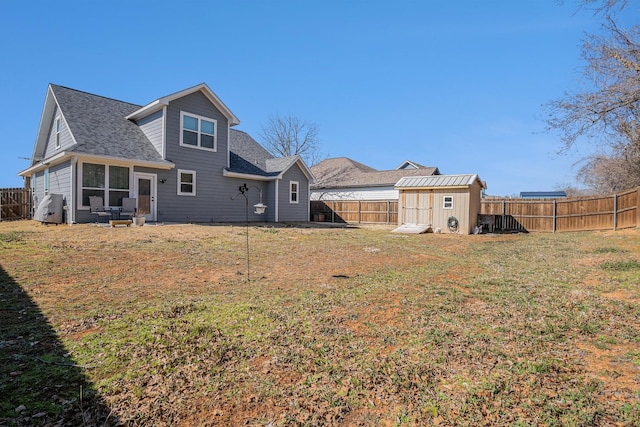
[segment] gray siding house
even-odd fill
[[[250,221],[308,221],[312,173],[299,156],[275,158],[246,133],[231,128],[239,124],[239,120],[205,83],[157,99],[144,107],[52,84],[48,87],[30,167],[20,172],[33,189],[35,207],[48,194],[63,194],[65,209],[65,223],[80,223],[96,221],[89,209],[89,196],[101,196],[106,207],[120,207],[124,197],[136,198],[138,211],[149,221],[176,222],[238,222],[246,219],[245,200],[238,189],[246,184]],[[267,205],[266,214],[260,215],[253,213],[253,205],[260,203]]]

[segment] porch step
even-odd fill
[[[391,231],[397,233],[418,234],[422,234],[431,231],[431,225],[413,224],[404,224]]]

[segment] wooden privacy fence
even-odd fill
[[[555,232],[601,230],[613,230],[636,227],[640,224],[640,188],[610,195],[561,199],[484,199],[481,203],[481,215],[490,215],[493,219],[493,225],[496,230],[533,231],[540,232]]]
[[[558,232],[600,230],[615,230],[640,226],[640,187],[611,195],[558,199],[482,199],[480,213],[485,218],[490,218],[494,229],[505,231]],[[311,201],[311,220],[319,222],[398,224],[398,200],[372,201],[337,201]]]
[[[311,220],[318,222],[351,223],[368,223],[397,224],[398,220],[398,200],[370,201],[328,201],[311,201]]]
[[[0,221],[7,221],[25,219],[31,218],[32,204],[31,190],[23,188],[6,188],[4,189],[0,189]]]

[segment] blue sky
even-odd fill
[[[319,124],[323,154],[329,157],[345,156],[378,169],[393,169],[407,159],[429,166],[438,166],[442,173],[477,173],[488,185],[488,195],[517,195],[520,191],[551,190],[565,184],[574,184],[575,163],[592,151],[587,143],[565,156],[556,154],[560,147],[557,135],[544,133],[544,104],[579,86],[582,65],[579,56],[583,35],[600,29],[596,16],[580,10],[574,1],[536,0],[441,1],[317,0],[153,1],[131,0],[93,1],[43,1],[1,0],[0,9],[0,188],[23,186],[17,173],[30,164],[20,157],[31,157],[48,83],[53,83],[141,105],[205,81],[242,122],[237,128],[257,137],[271,114],[290,114]]]

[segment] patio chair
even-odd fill
[[[131,219],[135,214],[137,209],[136,206],[136,202],[137,202],[136,198],[129,198],[127,197],[122,199],[122,208],[120,212],[120,219]]]
[[[103,202],[103,198],[98,196],[89,196],[90,208],[90,213],[96,215],[96,223],[99,223],[99,219],[102,217],[111,217],[111,211],[106,211]]]

